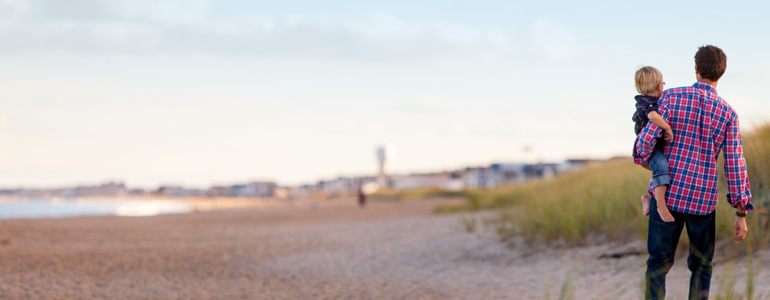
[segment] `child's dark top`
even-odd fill
[[[641,131],[647,124],[649,120],[647,115],[653,111],[658,112],[658,98],[650,96],[637,95],[635,96],[636,104],[636,111],[631,119],[635,122],[635,134],[639,135]]]

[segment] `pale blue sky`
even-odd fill
[[[603,158],[629,154],[633,138],[633,72],[641,65],[652,65],[662,70],[668,88],[694,83],[693,56],[699,45],[712,44],[722,47],[728,55],[728,69],[717,90],[736,108],[745,127],[770,119],[770,104],[762,87],[770,78],[769,42],[765,37],[770,25],[765,16],[770,6],[765,2],[669,1],[320,1],[58,1],[0,0],[0,187],[87,184],[111,179],[150,189],[165,183],[201,187],[260,179],[275,180],[282,184],[307,183],[326,178],[373,174],[376,169],[374,147],[384,143],[396,144],[399,154],[392,167],[396,172],[435,171],[503,161],[555,161],[575,157]],[[533,154],[522,153],[525,145],[533,146]]]

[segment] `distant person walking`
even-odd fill
[[[359,205],[361,208],[365,207],[367,199],[367,196],[362,187],[359,187],[358,192],[358,201]]]
[[[726,56],[720,48],[711,45],[700,47],[695,56],[695,67],[697,82],[692,86],[669,89],[663,92],[658,103],[658,110],[663,119],[670,125],[674,137],[672,141],[665,141],[664,153],[667,158],[671,181],[666,193],[665,204],[673,217],[674,221],[665,223],[656,207],[656,200],[650,201],[650,214],[647,246],[650,257],[647,261],[645,299],[665,299],[665,277],[674,262],[674,256],[681,233],[685,225],[690,242],[688,264],[691,275],[688,299],[708,299],[712,270],[715,240],[715,210],[718,199],[718,182],[717,159],[721,149],[724,156],[724,169],[728,187],[727,202],[736,209],[734,241],[744,240],[747,233],[745,217],[754,207],[751,201],[750,187],[743,155],[738,115],[728,103],[717,94],[716,85],[726,69]],[[634,154],[635,163],[644,165],[656,149],[656,144],[663,130],[652,122],[648,122],[637,138]],[[650,193],[654,190],[654,182],[651,182]]]

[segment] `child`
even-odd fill
[[[669,141],[673,141],[673,133],[670,126],[661,116],[658,112],[658,99],[662,96],[664,85],[662,74],[656,69],[649,66],[645,66],[638,70],[635,75],[635,83],[637,91],[642,95],[636,95],[636,111],[632,119],[635,123],[635,132],[637,137],[650,120],[664,131],[665,140]],[[652,178],[657,206],[657,210],[663,221],[668,222],[675,221],[667,207],[665,198],[667,187],[670,183],[667,158],[663,152],[663,140],[658,140],[656,147],[651,156],[646,163],[649,169],[653,171]],[[641,196],[643,207],[643,212],[647,217],[650,213],[650,206],[651,196],[649,193]]]

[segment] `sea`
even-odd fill
[[[168,214],[179,214],[192,212],[192,207],[189,202],[174,200],[156,200],[152,199],[130,200],[113,200],[107,199],[103,200],[93,199],[84,200],[70,199],[14,199],[12,200],[0,200],[0,219],[24,219],[47,218],[61,218],[87,216],[110,216],[133,217],[141,217]]]

